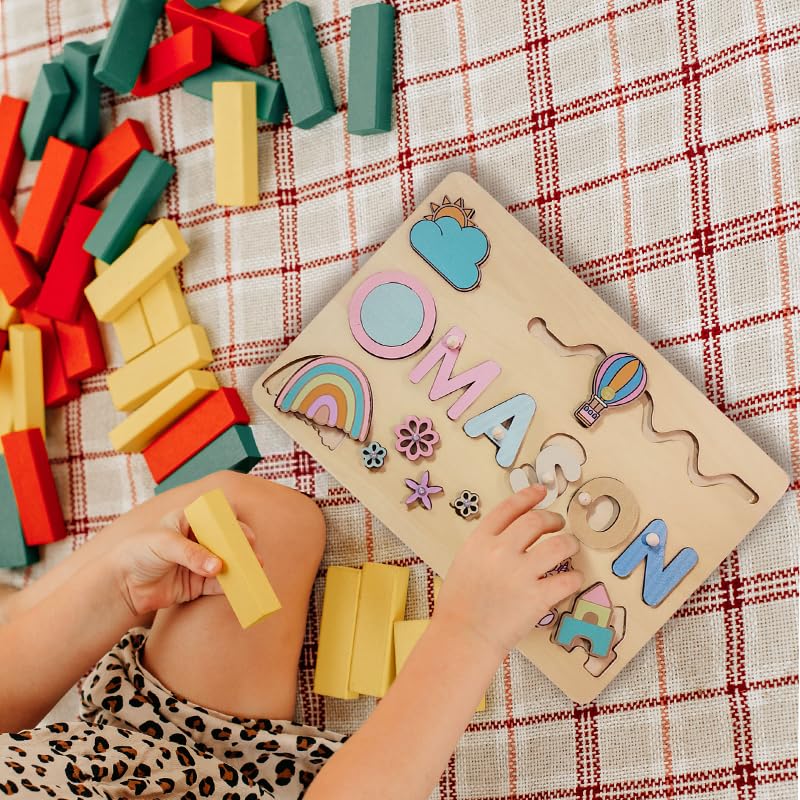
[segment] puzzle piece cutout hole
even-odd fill
[[[603,495],[593,499],[587,508],[586,517],[587,523],[592,530],[601,533],[608,531],[618,519],[620,512],[620,506],[616,499],[608,495]]]

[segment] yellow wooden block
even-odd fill
[[[394,679],[395,673],[394,642],[393,627],[395,622],[403,619],[406,602],[409,576],[409,568],[375,563],[368,563],[363,565],[350,677],[350,691],[370,696],[383,697]]]
[[[242,529],[222,490],[217,489],[203,495],[185,508],[186,518],[198,542],[219,557],[224,565],[218,580],[241,626],[247,628],[281,608],[281,604]]]
[[[212,88],[216,179],[216,204],[222,206],[248,206],[257,205],[259,201],[258,146],[257,139],[256,87],[254,82],[215,82]]]
[[[128,308],[172,269],[188,254],[189,250],[177,226],[172,220],[160,219],[115,260],[109,269],[100,275],[86,287],[85,294],[97,318],[105,322],[113,322]]]
[[[261,0],[220,0],[220,6],[223,10],[240,15],[247,15],[260,5]]]
[[[13,431],[13,411],[14,407],[13,388],[12,357],[10,351],[4,351],[0,357],[0,437]],[[2,443],[0,441],[0,455],[3,451]]]
[[[4,294],[0,290],[0,329],[7,330],[10,325],[14,324],[18,321],[19,317],[17,309],[10,305],[7,301]]]
[[[9,327],[9,347],[11,354],[13,382],[13,398],[14,404],[13,413],[15,430],[25,430],[39,427],[45,437],[45,416],[41,334],[38,328],[29,324],[16,324]]]
[[[109,438],[114,449],[120,452],[140,452],[159,434],[211,392],[219,388],[217,380],[211,372],[198,370],[188,370],[177,377],[110,431]]]
[[[176,272],[172,270],[165,275],[157,284],[143,295],[140,301],[148,327],[155,343],[162,341],[191,322],[190,316]]]
[[[203,368],[212,362],[213,357],[205,330],[201,325],[188,325],[117,370],[108,377],[107,384],[112,401],[117,409],[127,411],[135,409],[154,395],[178,375],[186,370]]]
[[[320,624],[314,684],[314,690],[317,694],[345,699],[358,698],[358,693],[350,691],[349,680],[353,649],[355,627],[362,570],[340,566],[332,566],[327,569],[326,582]]]

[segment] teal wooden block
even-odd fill
[[[40,160],[48,139],[57,133],[66,112],[72,93],[72,88],[63,64],[51,63],[41,67],[20,131],[20,135],[26,155],[29,160]]]
[[[195,8],[204,8],[212,6],[217,4],[219,0],[187,0],[188,3]]]
[[[293,124],[301,128],[310,128],[331,116],[336,112],[330,86],[308,7],[300,2],[293,2],[270,14],[266,21],[274,54],[279,70]]]
[[[110,263],[117,259],[128,247],[176,171],[173,165],[147,151],[142,151],[137,157],[99,220],[84,244],[85,250],[106,263]]]
[[[183,81],[182,88],[189,93],[208,100],[212,99],[213,82],[239,82],[250,81],[256,84],[257,117],[261,120],[278,125],[282,121],[286,108],[286,97],[280,82],[253,71],[222,62],[217,62],[207,69]]]
[[[0,455],[0,568],[14,568],[23,567],[36,563],[39,559],[39,552],[37,547],[28,546],[25,542],[23,535],[22,527],[12,486],[10,481],[5,459]]]
[[[58,137],[80,147],[91,148],[98,141],[100,130],[100,83],[94,78],[94,71],[99,53],[98,47],[80,42],[72,42],[65,45],[62,55],[62,61],[73,89],[72,99],[59,129]]]
[[[118,10],[104,43],[95,68],[95,78],[118,93],[123,94],[130,92],[134,86],[144,63],[157,23],[163,11],[165,0],[121,0]]]
[[[255,441],[251,427],[247,425],[234,425],[219,436],[193,457],[155,487],[155,493],[159,494],[170,489],[199,479],[217,471],[230,470],[247,474],[262,458]]]
[[[368,135],[391,130],[392,100],[392,88],[395,36],[395,9],[384,2],[367,5],[354,7],[351,12],[351,24],[348,81],[348,130],[351,134]]]

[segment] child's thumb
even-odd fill
[[[185,567],[195,573],[204,577],[214,577],[221,571],[223,565],[221,559],[196,542],[176,533],[170,533],[165,538],[163,544],[159,547],[160,555],[164,558]]]

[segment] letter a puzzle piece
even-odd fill
[[[349,689],[349,682],[362,570],[340,566],[328,566],[319,631],[314,684],[314,690],[317,694],[344,699],[355,699],[359,694]]]
[[[510,467],[515,461],[536,410],[536,403],[530,395],[519,394],[467,420],[463,427],[465,433],[473,439],[484,435],[497,447],[496,458],[497,464],[504,468]]]
[[[216,186],[216,204],[222,206],[256,206],[259,200],[258,147],[257,139],[256,88],[253,82],[233,82],[229,83],[214,83],[213,88],[213,106]]]
[[[617,577],[624,578],[630,576],[639,563],[645,562],[642,597],[645,603],[653,607],[658,606],[676,587],[698,562],[698,554],[692,547],[686,547],[680,550],[668,565],[664,567],[667,535],[667,526],[662,519],[654,519],[645,528],[612,563],[612,571]]]
[[[20,134],[21,127],[28,105],[27,101],[16,98],[9,95],[3,95],[0,99],[0,198],[9,203],[13,200],[24,159],[24,151]]]
[[[203,495],[185,508],[185,515],[199,543],[219,557],[223,563],[223,569],[218,576],[218,580],[242,628],[247,628],[281,608],[281,604],[256,556],[223,492],[217,489]]]

